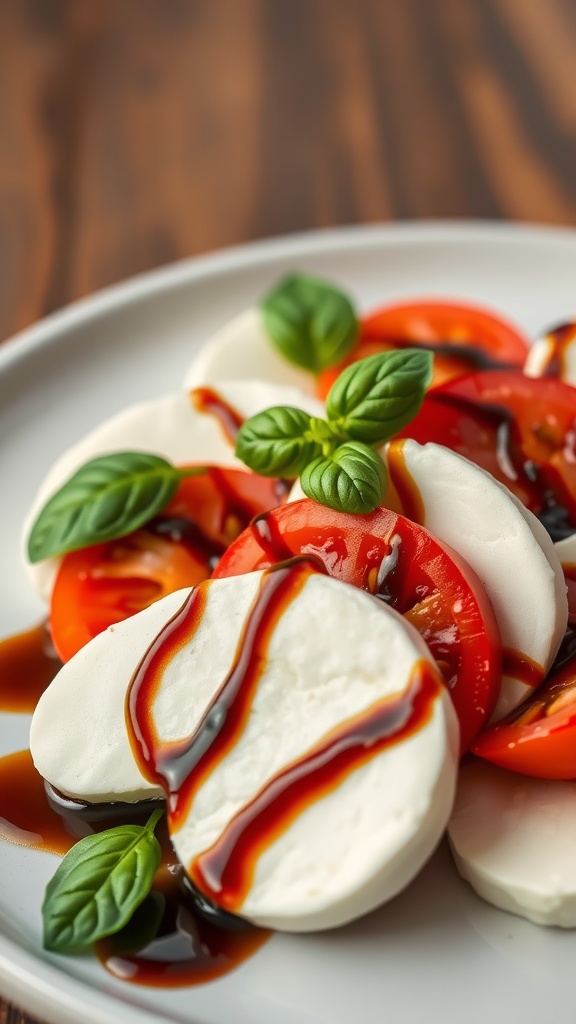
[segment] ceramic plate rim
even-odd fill
[[[570,249],[576,249],[576,231],[570,227],[485,221],[414,221],[388,224],[353,225],[285,235],[243,244],[205,255],[191,258],[133,277],[74,302],[6,340],[0,346],[0,375],[16,363],[28,360],[40,348],[48,348],[64,334],[78,326],[178,287],[223,275],[245,267],[255,267],[269,261],[286,262],[303,255],[309,257],[337,249],[351,253],[356,249],[392,248],[397,246],[475,243],[498,246],[514,238],[530,245],[565,242]],[[39,1016],[57,1014],[59,1024],[109,1024],[111,1008],[122,1015],[116,1019],[126,1024],[141,1020],[144,1014],[151,1023],[163,1024],[165,1017],[120,1002],[116,998],[96,991],[82,981],[59,972],[56,967],[43,961],[5,936],[0,935],[0,981],[4,995]],[[86,993],[91,991],[95,999],[91,1006],[86,1006]]]

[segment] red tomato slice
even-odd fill
[[[231,576],[262,568],[301,554],[312,556],[320,560],[329,575],[373,593],[405,616],[423,636],[443,673],[460,721],[462,750],[466,750],[493,709],[501,680],[501,651],[499,634],[491,605],[475,574],[458,556],[435,539],[422,527],[389,510],[381,508],[370,514],[361,516],[335,512],[309,500],[301,500],[274,510],[257,518],[227,550],[214,572],[215,577]]]
[[[358,342],[353,352],[345,361],[321,374],[318,383],[318,396],[325,398],[330,388],[344,367],[357,360],[389,349],[417,346],[431,348],[435,352],[433,385],[437,386],[450,379],[496,364],[523,367],[530,343],[518,329],[495,313],[466,303],[420,300],[386,306],[363,318]]]
[[[576,656],[573,652],[574,636],[567,646],[572,648],[572,655],[569,660],[554,672],[544,684],[527,700],[504,719],[480,734],[471,748],[477,755],[501,767],[521,774],[550,779],[576,779]]]
[[[421,442],[434,441],[462,454],[488,471],[506,486],[541,519],[555,541],[569,535],[576,529],[576,392],[571,386],[554,379],[530,378],[517,371],[484,371],[454,380],[428,393],[420,412],[400,434]]]
[[[182,481],[174,498],[152,524],[123,538],[70,553],[63,558],[55,582],[51,598],[50,623],[54,645],[61,659],[65,662],[99,632],[146,607],[154,601],[178,589],[195,585],[208,577],[227,546],[247,525],[254,516],[277,505],[280,498],[278,482],[239,470],[226,470],[213,467],[205,473]]]

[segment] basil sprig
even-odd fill
[[[386,473],[383,461],[371,446],[381,444],[403,428],[418,413],[432,377],[432,354],[424,349],[386,351],[351,364],[338,378],[328,394],[326,405],[327,418],[323,420],[291,407],[274,407],[257,414],[244,422],[237,437],[236,454],[250,468],[266,476],[300,477],[301,488],[307,496],[335,510],[359,514],[371,512],[382,503],[386,485]]]
[[[122,825],[80,840],[66,855],[47,887],[42,908],[44,948],[51,951],[65,953],[78,951],[123,928],[149,893],[161,859],[160,845],[154,834],[155,826],[164,812],[160,808],[153,813],[145,826]]]
[[[340,426],[341,430],[350,436],[369,444],[379,442],[394,435],[410,421],[421,404],[431,378],[430,373],[431,362],[430,353],[420,349],[391,350],[383,360],[381,353],[361,360],[362,368],[360,373],[357,369],[358,364],[352,364],[339,375],[327,397],[327,414],[329,420]]]
[[[354,345],[358,334],[358,321],[351,301],[345,294],[331,284],[307,275],[293,274],[284,278],[263,297],[261,307],[266,332],[275,346],[287,360],[314,373],[318,373],[322,370],[337,363],[345,357]]]
[[[181,480],[205,471],[204,467],[176,468],[163,458],[146,452],[118,452],[92,459],[77,470],[73,475],[45,504],[34,523],[28,539],[28,556],[32,563],[88,546],[122,537],[138,529],[162,510],[173,497]]]

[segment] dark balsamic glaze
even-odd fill
[[[463,374],[486,370],[517,370],[518,366],[512,363],[508,363],[490,355],[487,351],[475,345],[473,341],[457,344],[446,341],[440,341],[432,343],[418,340],[412,338],[393,341],[389,343],[395,347],[402,348],[419,348],[461,364]]]
[[[472,339],[466,342],[458,343],[440,339],[436,341],[422,340],[412,336],[408,338],[385,338],[385,345],[390,348],[403,349],[419,348],[446,359],[455,365],[454,370],[450,373],[450,377],[455,377],[457,372],[461,375],[486,370],[518,370],[517,364],[506,362],[490,354]],[[368,325],[364,324],[359,347],[375,351],[374,346],[382,343],[382,339],[377,330],[373,333]],[[363,353],[359,351],[355,358],[361,358]]]
[[[565,506],[558,503],[550,491],[544,491],[542,498],[543,503],[537,517],[548,532],[553,542],[564,540],[571,536],[575,531],[575,527],[573,517]]]
[[[237,916],[230,915],[219,908],[194,888],[174,854],[164,819],[155,831],[162,847],[162,861],[149,895],[126,927],[120,932],[96,943],[96,953],[103,966],[118,979],[137,984],[158,987],[180,987],[204,983],[226,974],[252,955],[267,941],[271,933],[267,930],[256,928]],[[139,819],[144,824],[148,814]],[[123,811],[123,821],[128,820]]]
[[[254,518],[250,524],[249,528],[263,554],[265,561],[272,565],[289,560],[293,557],[293,553],[284,540],[275,518],[266,512]]]
[[[48,801],[43,780],[34,768],[30,752],[23,750],[0,758],[0,838],[19,845],[63,855],[70,849],[78,837],[71,833],[65,821]]]
[[[389,747],[415,733],[429,720],[440,686],[437,675],[423,658],[414,671],[408,687],[402,695],[379,703],[373,708],[338,728],[330,737],[267,783],[250,805],[242,809],[230,823],[214,845],[197,858],[190,869],[191,876],[202,889],[232,911],[240,908],[250,888],[259,855],[311,804],[332,791],[355,770]]]
[[[263,557],[257,563],[258,568],[270,567],[294,557],[294,548],[328,574],[366,590],[406,617],[423,636],[439,666],[449,690],[453,690],[460,670],[460,653],[457,631],[448,631],[442,614],[437,624],[440,603],[434,601],[436,587],[423,569],[416,586],[412,577],[413,561],[417,556],[410,531],[403,540],[393,526],[399,521],[396,513],[380,509],[378,527],[369,526],[358,547],[353,540],[349,549],[345,528],[330,526],[325,529],[318,526],[314,535],[301,544],[298,528],[287,543],[284,536],[280,517],[274,511],[255,517],[249,529]],[[391,517],[385,526],[382,520],[384,515]]]
[[[503,674],[521,681],[531,688],[536,688],[542,681],[544,676],[544,672],[543,668],[527,656],[512,648],[504,647],[502,651],[502,668]]]
[[[149,523],[145,529],[158,536],[167,538],[174,543],[182,543],[199,558],[206,566],[207,573],[211,572],[218,562],[226,549],[226,545],[207,535],[193,520],[183,517],[158,517]]]
[[[219,395],[215,390],[205,387],[198,387],[190,392],[191,402],[196,411],[214,416],[218,421],[228,441],[234,446],[238,432],[243,423],[245,418]]]
[[[96,952],[104,967],[117,977],[137,984],[168,987],[199,984],[227,973],[254,953],[266,940],[270,934],[220,910],[191,886],[173,852],[165,824],[161,821],[156,830],[162,849],[162,861],[149,896],[129,924],[120,933],[97,944]],[[144,824],[158,802],[147,801],[136,805],[123,803],[90,805],[64,797],[45,784],[34,768],[30,753],[26,750],[0,758],[0,838],[22,846],[64,855],[81,837],[126,823]]]
[[[133,679],[128,701],[128,719],[131,724],[133,750],[144,775],[164,786],[168,799],[170,828],[179,828],[203,782],[243,733],[267,659],[268,647],[277,622],[317,567],[307,559],[297,558],[271,568],[263,575],[259,592],[246,621],[232,669],[193,734],[181,743],[161,744],[154,730],[152,709],[166,666],[200,624],[206,599],[195,591],[157,639]],[[186,870],[198,889],[229,911],[239,911],[249,889],[258,857],[306,807],[339,785],[348,774],[387,747],[409,736],[427,722],[441,685],[435,672],[422,660],[403,695],[387,699],[333,731],[330,736],[270,780],[250,803],[237,813],[213,847],[196,858]]]
[[[387,463],[390,480],[398,496],[400,504],[398,511],[414,522],[425,526],[425,510],[420,492],[413,478],[407,469],[403,447],[404,441],[399,441],[392,441],[387,452]]]
[[[29,630],[0,641],[0,712],[13,712],[32,713],[40,697],[61,667],[61,662],[54,651],[47,622],[43,622]]]

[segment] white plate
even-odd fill
[[[20,524],[38,481],[59,451],[104,417],[133,401],[178,388],[192,354],[210,332],[253,301],[286,269],[298,268],[339,281],[354,294],[363,309],[399,296],[428,294],[471,298],[498,308],[533,333],[576,312],[576,232],[493,225],[415,225],[345,229],[266,242],[178,265],[119,286],[57,314],[0,348],[0,564],[2,568],[0,636],[28,627],[38,619],[39,607],[28,589],[18,553]],[[40,944],[40,907],[43,888],[57,864],[55,857],[0,843],[0,990],[53,1024],[135,1024],[139,1022],[192,1022],[202,1024],[343,1024],[360,1015],[366,1020],[411,1021],[426,1019],[428,1024],[484,1024],[488,1020],[520,1020],[525,1024],[568,1018],[576,999],[576,934],[543,929],[484,905],[455,874],[446,850],[442,848],[413,885],[389,905],[354,926],[320,936],[275,936],[252,958],[220,981],[185,990],[149,990],[115,982],[91,957],[64,958],[45,955]],[[27,715],[0,715],[0,755],[27,746]]]

